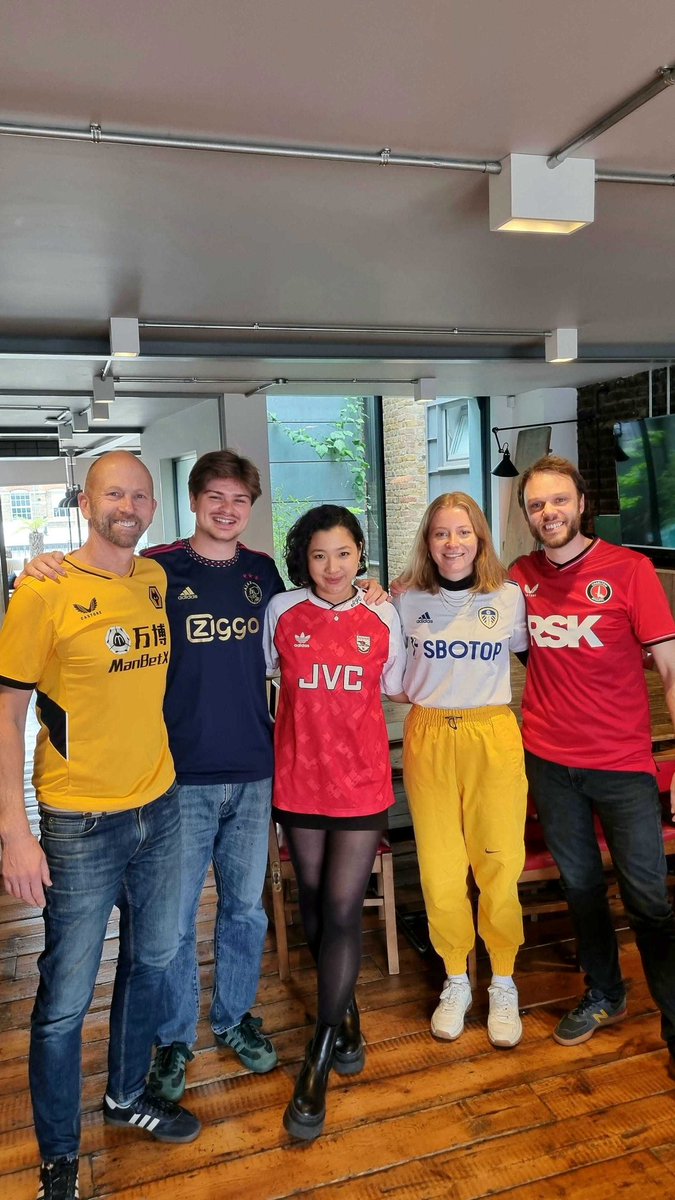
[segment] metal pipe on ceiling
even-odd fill
[[[595,177],[597,182],[608,182],[670,186],[675,186],[675,174],[664,175],[647,172],[637,172],[613,170],[597,170]]]
[[[675,66],[659,67],[654,79],[634,92],[622,102],[555,151],[547,158],[548,168],[555,168],[573,153],[611,128],[640,107],[675,83]]]
[[[190,138],[119,131],[104,131],[100,124],[92,123],[87,129],[0,122],[0,135],[78,142],[104,143],[152,148],[193,150],[317,161],[327,161],[386,166],[409,166],[500,175],[503,166],[499,160],[492,160],[406,154],[399,154],[386,147],[378,151],[354,151],[337,148],[230,141],[194,137]],[[669,174],[609,171],[597,171],[597,182],[624,182],[672,185],[675,177]],[[575,144],[571,143],[549,156],[549,165],[555,166],[572,152]],[[675,68],[662,68],[672,73]],[[601,132],[599,126],[593,136]]]
[[[255,322],[241,323],[207,323],[139,321],[139,328],[146,329],[255,332],[368,334],[380,336],[477,336],[519,338],[544,337],[549,331],[542,329],[525,329],[454,327],[407,327],[393,326],[288,324]]]
[[[388,147],[375,151],[355,151],[325,147],[314,147],[182,137],[118,131],[104,131],[99,123],[91,123],[88,129],[20,124],[12,122],[0,122],[0,133],[9,135],[73,141],[91,141],[97,144],[104,143],[170,149],[198,150],[283,158],[404,166],[427,167],[475,172],[486,174],[499,174],[502,168],[499,161],[477,160],[395,153]]]

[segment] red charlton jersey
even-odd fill
[[[405,653],[398,615],[388,602],[370,609],[362,599],[362,593],[340,605],[331,606],[305,588],[272,597],[265,618],[264,643],[268,672],[281,668],[281,692],[274,737],[275,753],[274,805],[290,812],[337,817],[363,816],[380,812],[393,804],[388,737],[381,701],[382,689],[393,695],[401,692]]]
[[[540,757],[563,765],[598,769],[655,772],[652,754],[649,704],[641,653],[642,647],[675,638],[675,620],[652,563],[641,554],[597,540],[573,560],[557,567],[541,550],[519,558],[513,566],[510,575],[520,585],[526,600],[531,645],[523,701],[523,739],[526,749]]]

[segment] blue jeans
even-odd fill
[[[121,1105],[129,1104],[143,1091],[149,1067],[166,969],[176,952],[178,936],[178,897],[175,883],[180,863],[180,814],[175,784],[166,794],[144,807],[98,816],[41,812],[41,841],[49,866],[53,886],[46,889],[45,948],[38,961],[40,980],[32,1017],[29,1070],[35,1127],[42,1158],[47,1161],[79,1152],[81,1116],[81,1073],[82,1025],[93,995],[108,919],[116,903],[120,910],[120,949],[111,1006],[107,1093]]]
[[[205,785],[179,785],[182,831],[181,891],[178,952],[166,975],[162,1016],[156,1039],[160,1046],[182,1041],[190,1047],[196,1043],[200,993],[196,945],[196,920],[201,893],[209,866],[213,862],[218,897],[214,937],[214,979],[210,1018],[212,1029],[219,1035],[239,1022],[255,1001],[268,921],[261,900],[266,870],[271,802],[271,779],[244,783]]]
[[[667,890],[667,871],[662,834],[660,805],[655,779],[647,773],[594,770],[561,766],[526,752],[526,767],[531,793],[536,805],[547,844],[559,868],[577,939],[580,962],[587,974],[587,985],[614,1002],[626,995],[619,964],[617,941],[607,898],[607,886],[593,824],[594,813],[599,817],[613,862],[627,918],[634,931],[648,987],[662,1014],[662,1035],[675,1054],[675,921]]]

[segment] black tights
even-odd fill
[[[360,967],[363,901],[382,833],[376,830],[315,829],[284,827],[284,833],[297,879],[300,911],[309,948],[317,965],[318,985],[318,1020],[330,1025],[338,1025],[342,1020],[353,994]]]

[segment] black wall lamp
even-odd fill
[[[518,476],[519,472],[512,461],[508,442],[500,443],[498,433],[506,431],[539,428],[564,424],[578,424],[579,417],[554,421],[548,421],[505,427],[492,427],[492,432],[495,437],[499,453],[503,456],[501,461],[492,471],[493,476],[501,478],[514,478]],[[552,452],[549,446],[548,453]]]

